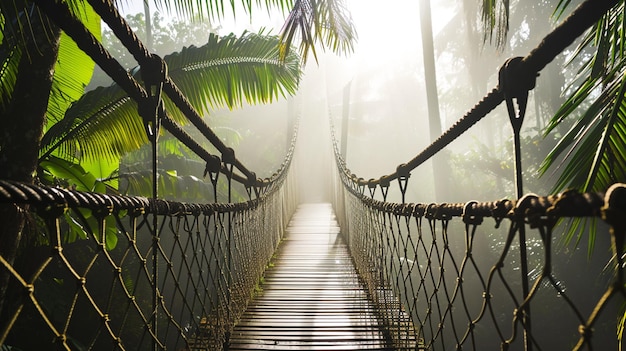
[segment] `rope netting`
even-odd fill
[[[505,200],[487,203],[469,202],[465,204],[395,204],[377,201],[352,188],[344,194],[345,211],[342,226],[347,229],[349,246],[358,270],[388,327],[397,348],[409,346],[411,336],[416,335],[422,347],[429,350],[539,349],[616,349],[618,314],[626,298],[623,280],[623,251],[626,186],[617,183],[603,198],[601,194],[581,194],[570,192],[552,197],[527,196],[516,202]],[[594,271],[584,254],[572,257],[572,253],[554,248],[561,238],[552,231],[560,218],[587,217],[602,217],[609,225],[602,229],[610,232],[612,251],[600,257],[610,264]],[[520,250],[516,240],[521,230],[527,230],[531,288],[527,294],[523,293],[520,271]]]
[[[258,199],[236,204],[188,204],[143,198],[105,195],[0,181],[0,202],[28,203],[34,211],[30,220],[39,223],[38,236],[43,243],[30,247],[12,265],[0,256],[0,267],[11,274],[3,327],[0,331],[0,344],[13,346],[23,350],[49,349],[55,344],[60,349],[149,349],[194,350],[221,349],[237,319],[243,312],[277,246],[295,202],[293,190],[289,186],[278,184]],[[83,238],[70,240],[75,226]]]
[[[280,169],[269,178],[259,180],[209,128],[167,74],[165,62],[145,49],[110,0],[88,0],[141,66],[143,85],[121,67],[61,1],[37,0],[36,4],[136,102],[153,148],[153,198],[125,197],[0,181],[0,202],[29,208],[28,225],[37,232],[38,243],[12,261],[0,256],[0,272],[10,277],[0,324],[0,344],[26,350],[56,347],[60,349],[155,349],[192,350],[221,349],[250,298],[278,244],[296,201],[288,172],[294,141]],[[422,349],[520,349],[605,348],[605,340],[615,340],[615,314],[626,296],[623,281],[623,250],[626,212],[624,186],[616,185],[604,195],[568,193],[550,197],[520,196],[519,201],[455,204],[395,204],[384,201],[391,181],[398,180],[403,197],[411,171],[445,147],[505,100],[517,135],[524,115],[515,111],[513,98],[522,111],[538,72],[617,1],[586,1],[527,57],[508,60],[500,73],[500,84],[431,146],[389,175],[367,181],[351,173],[334,145],[342,189],[337,192],[336,208],[357,267],[396,348],[411,348],[417,338]],[[158,200],[157,141],[162,126],[203,160],[214,189],[214,204],[189,204]],[[590,273],[557,264],[554,227],[559,220],[574,217],[600,217],[606,221],[612,248],[609,270]],[[165,94],[222,156],[212,155],[171,118],[161,100]],[[250,201],[234,204],[230,202],[234,186],[242,186]],[[594,327],[613,321],[613,335],[594,335]],[[227,184],[228,201],[218,203],[218,182]],[[483,224],[486,217],[495,219],[497,230]],[[384,200],[373,199],[379,186]],[[573,280],[583,283],[578,289],[570,287]],[[532,245],[530,258],[524,245]],[[587,292],[597,286],[599,292]]]
[[[623,257],[626,210],[626,185],[616,184],[604,194],[568,192],[553,196],[522,195],[520,134],[529,91],[535,87],[535,80],[541,70],[615,5],[617,1],[585,1],[560,25],[526,56],[508,59],[499,71],[499,84],[439,138],[408,162],[401,164],[390,174],[367,180],[351,172],[341,152],[345,138],[340,143],[332,132],[338,177],[336,189],[335,207],[359,273],[378,308],[378,314],[385,322],[396,348],[409,348],[414,337],[419,340],[420,350],[489,350],[616,349],[621,332],[619,320],[623,318],[626,295],[623,278]],[[407,203],[405,197],[411,172],[468,130],[502,102],[506,103],[514,135],[517,201],[504,200],[482,203],[473,201],[463,204],[429,204]],[[565,233],[555,225],[576,218],[603,218],[595,240],[607,246],[600,256],[603,264],[592,265],[585,256],[574,259],[574,255],[563,247]],[[386,202],[391,183],[396,181],[401,194],[402,203]],[[486,218],[494,218],[495,225],[485,224]]]

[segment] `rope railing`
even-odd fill
[[[290,213],[295,206],[294,189],[285,184],[274,186],[257,199],[242,203],[189,204],[143,198],[79,192],[71,190],[4,181],[0,181],[0,203],[27,203],[35,210],[30,220],[40,223],[37,233],[28,234],[38,238],[38,242],[20,255],[13,265],[0,256],[0,268],[11,274],[7,300],[12,302],[5,309],[0,330],[0,345],[26,350],[59,348],[68,350],[97,349],[142,350],[146,349],[197,350],[221,349],[237,319],[243,312],[280,240]],[[158,280],[154,280],[153,260],[158,260]],[[153,305],[152,294],[156,292],[158,306]],[[286,173],[280,180],[280,184],[288,180]],[[156,228],[151,218],[157,216]]]
[[[417,332],[422,348],[426,350],[484,350],[489,349],[518,350],[526,348],[541,350],[564,349],[616,349],[619,311],[626,298],[623,280],[623,246],[626,233],[623,219],[626,215],[626,185],[616,184],[605,194],[567,192],[556,196],[544,197],[529,195],[517,201],[503,200],[489,203],[469,202],[465,204],[394,204],[378,201],[354,191],[346,191],[345,226],[349,228],[347,239],[357,268],[390,331],[396,347],[401,349],[407,341],[406,335]],[[596,217],[606,220],[611,239],[610,251],[600,259],[611,262],[608,268],[595,270],[588,268],[587,256],[576,257],[583,262],[574,266],[572,258],[552,247],[562,239],[555,231],[557,220],[572,217]],[[527,295],[522,294],[518,275],[520,256],[515,243],[521,227],[529,228],[528,243],[532,245],[530,257],[532,287]],[[527,316],[523,311],[526,306],[532,306],[533,314]],[[497,229],[484,222],[489,218],[493,218]],[[407,314],[414,324],[407,324],[402,316]],[[607,242],[606,238],[597,238],[601,242]]]
[[[235,157],[235,152],[218,138],[168,76],[166,65],[137,39],[110,0],[88,1],[142,66],[143,86],[127,72],[71,13],[63,1],[37,0],[37,5],[92,58],[137,104],[153,146],[153,198],[97,194],[0,180],[0,203],[27,204],[30,209],[27,234],[32,243],[13,263],[0,256],[0,270],[10,278],[0,322],[0,345],[20,349],[130,349],[211,350],[226,347],[233,325],[242,314],[280,240],[297,198],[288,171],[293,154],[296,133],[282,166],[269,178],[260,179]],[[355,264],[386,326],[393,348],[412,348],[416,337],[423,350],[468,349],[603,349],[614,348],[615,329],[595,328],[604,324],[615,324],[615,311],[626,298],[623,277],[623,249],[626,232],[626,185],[616,184],[604,194],[568,192],[548,197],[529,195],[513,200],[444,204],[386,203],[390,181],[398,180],[404,199],[409,173],[464,133],[503,101],[507,101],[512,125],[521,124],[528,91],[534,87],[536,74],[617,1],[587,1],[526,57],[508,60],[500,72],[500,83],[488,95],[429,147],[391,174],[367,181],[352,174],[333,143],[340,185],[336,206]],[[155,144],[162,126],[204,160],[214,191],[215,204],[190,204],[160,200],[156,190],[157,159]],[[610,270],[583,274],[595,279],[592,284],[578,276],[581,271],[561,262],[552,244],[559,239],[554,227],[559,220],[575,217],[603,218],[610,234]],[[163,106],[161,93],[165,93],[208,141],[221,153],[221,158],[207,151],[173,120]],[[231,203],[232,180],[245,186],[250,201]],[[228,202],[218,203],[217,186],[219,173],[227,175]],[[486,218],[494,218],[496,230],[483,225]],[[379,186],[384,200],[373,199]],[[513,107],[513,98],[518,100],[519,115]]]
[[[370,294],[377,304],[379,317],[384,319],[396,348],[410,347],[407,336],[417,334],[421,350],[488,350],[617,349],[626,293],[623,280],[623,257],[626,210],[626,185],[616,184],[604,194],[567,192],[550,196],[523,195],[519,138],[529,90],[535,88],[535,80],[541,70],[618,2],[614,1],[584,1],[573,13],[526,56],[509,59],[499,71],[499,84],[439,138],[412,159],[397,166],[395,172],[367,180],[351,172],[343,156],[332,125],[331,130],[337,175],[335,206],[357,268]],[[435,155],[502,103],[506,102],[515,142],[517,200],[447,204],[406,203],[405,198],[410,172]],[[578,258],[584,263],[572,267],[573,258],[552,247],[565,239],[555,227],[558,222],[582,218],[604,219],[604,224],[595,240],[607,246],[600,269],[594,271],[586,256]],[[397,181],[403,203],[387,203],[387,195],[392,181]],[[495,227],[483,224],[486,218],[495,219]]]
[[[98,1],[94,0],[89,2],[141,65],[145,88],[113,58],[97,39],[89,32],[82,22],[74,17],[65,3],[46,0],[37,0],[37,5],[45,11],[47,15],[73,39],[81,49],[87,53],[139,106],[139,114],[143,117],[148,136],[158,137],[158,128],[162,126],[204,160],[208,165],[214,163],[214,157],[182,129],[168,114],[159,102],[163,90],[180,110],[221,153],[223,164],[218,170],[236,181],[249,187],[263,188],[276,179],[257,179],[255,173],[249,170],[235,155],[233,150],[225,145],[202,119],[200,115],[189,102],[167,74],[167,67],[161,58],[148,52],[111,2],[107,0]],[[234,173],[228,168],[230,163],[244,174],[242,175]]]
[[[511,102],[514,97],[519,103],[535,85],[535,80],[541,70],[598,20],[604,13],[617,4],[617,0],[588,1],[582,4],[562,23],[543,39],[541,43],[524,58],[511,59],[502,68],[500,72],[500,82],[471,109],[436,140],[410,160],[405,163],[399,165],[395,171],[377,178],[365,179],[354,176],[342,160],[339,170],[354,178],[357,186],[385,187],[392,181],[404,178],[413,170],[428,160],[463,134],[504,101]]]

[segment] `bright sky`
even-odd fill
[[[389,50],[380,50],[385,48],[397,50],[414,50],[411,40],[415,46],[420,45],[419,10],[418,1],[412,0],[386,0],[382,6],[380,0],[345,0],[352,15],[359,37],[359,42],[356,54],[363,54],[371,58],[382,59]],[[255,11],[251,24],[249,17],[244,15],[242,11],[236,20],[227,14],[220,22],[223,29],[222,34],[233,32],[240,33],[244,30],[257,30],[262,27],[273,27],[276,34],[284,22],[279,13],[270,18],[265,10]],[[434,34],[449,21],[452,15],[450,9],[454,4],[454,0],[431,0],[433,29]],[[120,0],[121,9],[123,13],[132,13],[143,12],[143,0]],[[153,0],[150,0],[152,12],[156,10]]]

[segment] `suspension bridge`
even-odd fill
[[[519,131],[528,94],[541,70],[614,5],[615,1],[586,1],[525,57],[509,59],[500,70],[500,83],[436,141],[391,174],[367,181],[349,171],[332,126],[331,131],[334,155],[333,203],[300,204],[295,178],[291,169],[298,132],[296,127],[282,166],[269,178],[257,178],[212,131],[167,74],[162,61],[143,46],[109,0],[88,1],[141,65],[151,89],[138,83],[108,53],[61,1],[37,0],[37,4],[136,102],[147,126],[166,129],[206,162],[206,171],[214,190],[214,203],[197,204],[160,200],[156,187],[152,198],[83,192],[65,188],[0,180],[0,203],[27,211],[42,240],[16,257],[0,257],[0,273],[3,278],[0,350],[64,349],[71,350],[357,350],[476,350],[617,349],[618,325],[626,295],[623,278],[623,256],[626,210],[626,187],[617,183],[603,194],[571,192],[546,196],[518,193],[517,199],[451,204],[406,203],[405,194],[411,171],[423,164],[503,102],[508,106],[519,158]],[[599,229],[612,240],[605,258],[609,269],[596,271],[580,268],[586,263],[557,265],[558,252],[552,248],[557,222],[573,218],[598,218],[607,224]],[[176,124],[160,102],[163,93],[213,145],[222,157],[211,154]],[[387,202],[387,193],[396,182],[403,202]],[[231,204],[232,193],[245,194],[249,200]],[[158,130],[150,135],[155,158]],[[157,184],[158,162],[153,162],[153,184]],[[518,162],[516,179],[521,190],[521,169]],[[225,184],[226,195],[218,193],[218,185]],[[80,239],[68,241],[69,235],[80,235]]]

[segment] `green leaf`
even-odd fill
[[[56,157],[50,156],[40,162],[40,167],[54,176],[68,181],[71,185],[75,186],[76,190],[83,191],[94,191],[97,180],[93,175],[86,171],[78,164]]]
[[[248,103],[270,102],[277,97],[295,93],[301,73],[297,54],[290,55],[284,63],[278,60],[278,37],[259,34],[244,33],[240,38],[230,35],[223,38],[211,34],[208,44],[201,47],[184,48],[181,52],[165,56],[171,78],[199,111],[204,113],[213,108],[240,106],[245,99]],[[64,158],[81,158],[108,160],[116,163],[120,156],[135,150],[148,143],[143,122],[137,111],[137,105],[116,84],[108,87],[101,87],[87,93],[69,108],[64,118],[49,129],[43,136],[41,158],[56,154]],[[183,118],[169,99],[165,99],[166,109],[182,123]]]
[[[116,226],[113,220],[108,220],[106,221],[105,232],[105,243],[106,249],[110,251],[114,249],[117,245],[118,241],[118,231]]]
[[[49,120],[53,123],[62,119],[65,112],[71,103],[79,99],[84,93],[84,89],[91,79],[95,64],[93,60],[79,48],[73,40],[63,32],[60,41],[59,52],[53,80],[52,89],[49,100],[47,115]],[[86,1],[81,5],[75,7],[74,13],[94,36],[100,41],[101,35],[101,19]]]
[[[75,219],[70,213],[65,213],[64,216],[66,222],[69,226],[69,231],[65,239],[68,243],[72,243],[78,238],[83,239],[87,238],[85,229],[84,228],[77,219]]]

